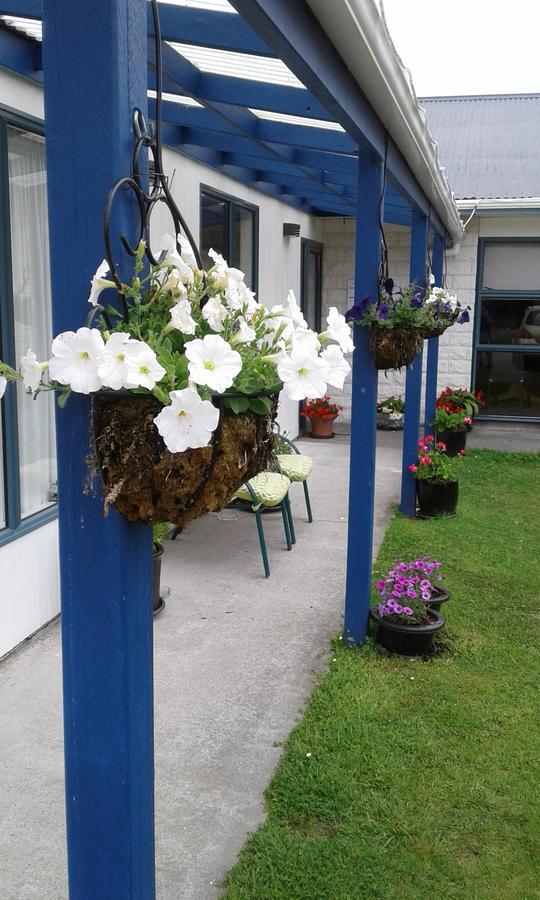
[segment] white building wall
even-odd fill
[[[0,548],[0,657],[6,653],[57,615],[60,603],[57,522],[51,522],[5,545]],[[43,120],[43,91],[36,85],[6,71],[0,70],[0,105],[38,119]]]
[[[200,191],[201,183],[259,207],[259,273],[258,298],[268,306],[283,302],[290,287],[300,299],[301,260],[301,243],[299,238],[283,238],[283,222],[300,223],[302,237],[320,241],[322,237],[322,222],[317,219],[192,160],[169,148],[164,149],[165,172],[172,178],[172,192],[195,237],[199,241]],[[0,547],[0,657],[56,616],[60,609],[57,522],[52,522]],[[43,96],[40,88],[15,75],[0,70],[0,106],[43,120]],[[298,434],[298,404],[282,400],[279,412],[280,425],[291,437]],[[154,240],[171,229],[171,220],[164,207],[158,207],[152,219]]]

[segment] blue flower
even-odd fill
[[[365,316],[373,302],[369,293],[367,293],[348,310],[345,314],[345,318],[347,322],[359,320]]]
[[[461,314],[458,319],[458,324],[462,324],[466,323],[470,321],[470,316],[468,310],[469,309],[465,309]]]
[[[425,289],[422,289],[416,293],[411,301],[411,308],[416,309],[421,307],[424,301],[425,297]]]
[[[381,321],[387,320],[389,315],[389,308],[387,304],[383,301],[381,301],[379,307],[378,312],[378,316]]]

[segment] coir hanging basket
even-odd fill
[[[410,365],[422,347],[422,338],[417,329],[390,328],[386,329],[375,325],[371,330],[370,346],[376,368],[381,370],[396,369]]]
[[[118,396],[102,393],[95,396],[93,407],[93,434],[96,459],[103,480],[106,510],[112,504],[131,522],[142,521],[150,523],[169,522],[182,527],[192,520],[208,512],[221,510],[243,483],[268,467],[272,458],[272,422],[276,415],[278,394],[270,394],[272,412],[267,415],[259,415],[249,412],[238,415],[222,408],[219,424],[208,447],[177,453],[168,451],[153,422],[163,406],[154,398],[145,396]]]
[[[418,329],[418,332],[423,339],[428,339],[436,337],[440,337],[449,326],[449,323],[435,323],[431,326],[425,326]]]

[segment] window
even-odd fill
[[[483,239],[479,245],[479,264],[475,342],[475,388],[484,390],[486,405],[482,414],[494,417],[532,419],[537,420],[540,416],[540,241],[523,239]]]
[[[52,335],[45,156],[44,138],[38,127],[15,117],[0,116],[0,204],[3,222],[7,225],[2,231],[0,247],[0,308],[1,358],[15,368],[22,355],[30,348],[42,359],[48,359]],[[2,405],[2,431],[0,465],[0,541],[4,541],[39,524],[54,514],[56,473],[54,418],[54,395],[44,393],[35,402],[25,395],[22,383],[8,386]]]
[[[204,267],[211,267],[212,261],[208,255],[209,250],[213,249],[223,255],[229,264],[244,272],[246,283],[253,291],[257,292],[258,260],[258,208],[229,196],[205,187],[201,188],[200,242],[202,259]]]

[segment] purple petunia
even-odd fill
[[[367,293],[348,310],[345,314],[345,318],[347,322],[356,321],[363,318],[369,310],[370,306],[372,306],[373,302],[369,293]]]
[[[413,611],[410,607],[406,606],[402,609],[403,614],[408,615],[408,616],[413,615]]]
[[[387,321],[389,314],[389,308],[388,304],[383,301],[381,301],[379,305],[378,314],[378,318],[382,321]]]

